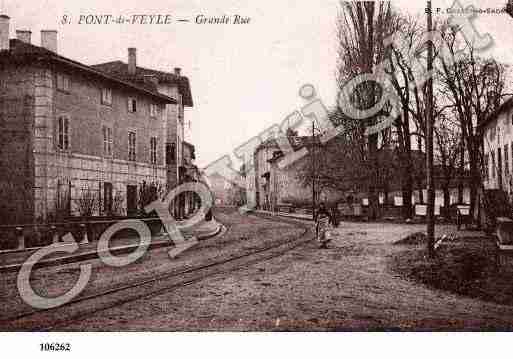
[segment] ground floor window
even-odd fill
[[[127,214],[128,216],[132,216],[137,214],[137,186],[135,185],[127,185]]]
[[[103,198],[103,202],[104,206],[103,207],[105,214],[109,215],[112,213],[113,195],[113,188],[112,183],[106,182],[104,184]]]

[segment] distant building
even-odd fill
[[[311,207],[313,194],[311,185],[305,185],[298,176],[299,172],[306,165],[306,161],[311,161],[311,156],[306,156],[299,159],[285,168],[280,168],[279,163],[284,156],[276,141],[273,139],[266,141],[256,148],[254,155],[255,173],[254,179],[256,192],[256,204],[258,208],[274,211],[278,205],[291,204],[303,207]],[[338,191],[324,188],[324,189],[316,188],[316,201],[334,202],[340,199],[342,194]],[[313,144],[311,136],[297,136],[289,138],[295,150],[298,151],[303,147],[311,148]]]
[[[221,175],[217,173],[208,176],[208,180],[210,185],[210,189],[212,192],[214,197],[214,201],[215,205],[228,205],[228,191],[230,187],[230,183]]]

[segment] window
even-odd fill
[[[156,164],[157,162],[157,137],[151,137],[150,140],[150,160],[151,164]]]
[[[128,112],[135,113],[137,111],[137,107],[136,100],[133,98],[128,98]]]
[[[113,143],[112,128],[105,126],[103,126],[103,149],[104,155],[109,156],[113,155],[112,154],[113,148]]]
[[[157,117],[158,115],[158,106],[155,104],[150,104],[150,116],[153,117]]]
[[[112,183],[105,182],[104,185],[104,212],[109,215],[110,215],[112,211],[113,197],[113,188]]]
[[[176,144],[174,143],[167,143],[166,146],[166,164],[171,164],[176,163]]]
[[[129,161],[136,161],[136,133],[132,131],[131,130],[128,134],[129,155]]]
[[[69,92],[70,88],[70,79],[67,75],[61,74],[57,74],[57,89],[62,91]]]
[[[112,93],[111,89],[105,88],[103,90],[102,88],[101,99],[101,103],[107,105],[112,105]]]
[[[59,149],[64,150],[68,150],[70,146],[69,141],[69,119],[66,117],[62,116],[58,118],[58,141],[57,145]]]
[[[137,202],[138,204],[137,197],[137,186],[133,185],[127,185],[127,215],[129,216],[136,215],[137,213]]]

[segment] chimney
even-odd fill
[[[31,42],[31,31],[27,30],[16,30],[16,33],[17,39],[23,42],[30,44]]]
[[[131,75],[136,75],[137,59],[137,57],[136,52],[137,52],[136,48],[128,48],[128,73]]]
[[[41,30],[41,46],[46,49],[53,52],[57,53],[57,31],[55,30]]]
[[[8,50],[10,49],[9,42],[9,34],[10,18],[6,15],[0,15],[0,51],[4,50]]]
[[[174,68],[174,73],[176,76],[180,76],[181,74],[181,68],[177,67]]]

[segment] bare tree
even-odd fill
[[[461,137],[459,125],[443,114],[439,119],[434,128],[435,150],[435,161],[440,167],[441,173],[440,184],[443,191],[444,207],[446,211],[445,216],[450,219],[450,188],[456,177],[463,177],[463,173],[458,165],[460,158],[460,154],[464,150],[461,141]]]
[[[382,63],[386,55],[386,48],[385,39],[396,31],[397,26],[390,2],[358,1],[341,1],[340,6],[341,10],[337,21],[339,47],[338,51],[337,82],[341,93],[347,83],[357,76],[364,74],[373,74],[378,65]],[[360,152],[360,157],[367,163],[368,175],[365,182],[368,190],[372,217],[376,217],[378,200],[377,190],[380,182],[380,176],[377,150],[378,134],[365,137],[365,129],[369,126],[375,124],[377,117],[375,116],[364,121],[360,121],[357,127],[350,132],[358,137],[354,143]],[[351,98],[354,107],[361,109],[371,108],[379,99],[383,90],[380,85],[374,82],[366,82],[358,86]]]
[[[459,123],[464,144],[467,153],[470,170],[470,198],[472,211],[474,215],[477,202],[478,191],[481,187],[481,167],[482,163],[481,150],[482,141],[477,131],[477,125],[488,117],[498,108],[505,93],[505,66],[492,59],[484,59],[477,56],[475,47],[472,43],[461,35],[459,29],[455,27],[445,26],[441,32],[442,37],[447,56],[439,56],[440,91],[448,100]]]

